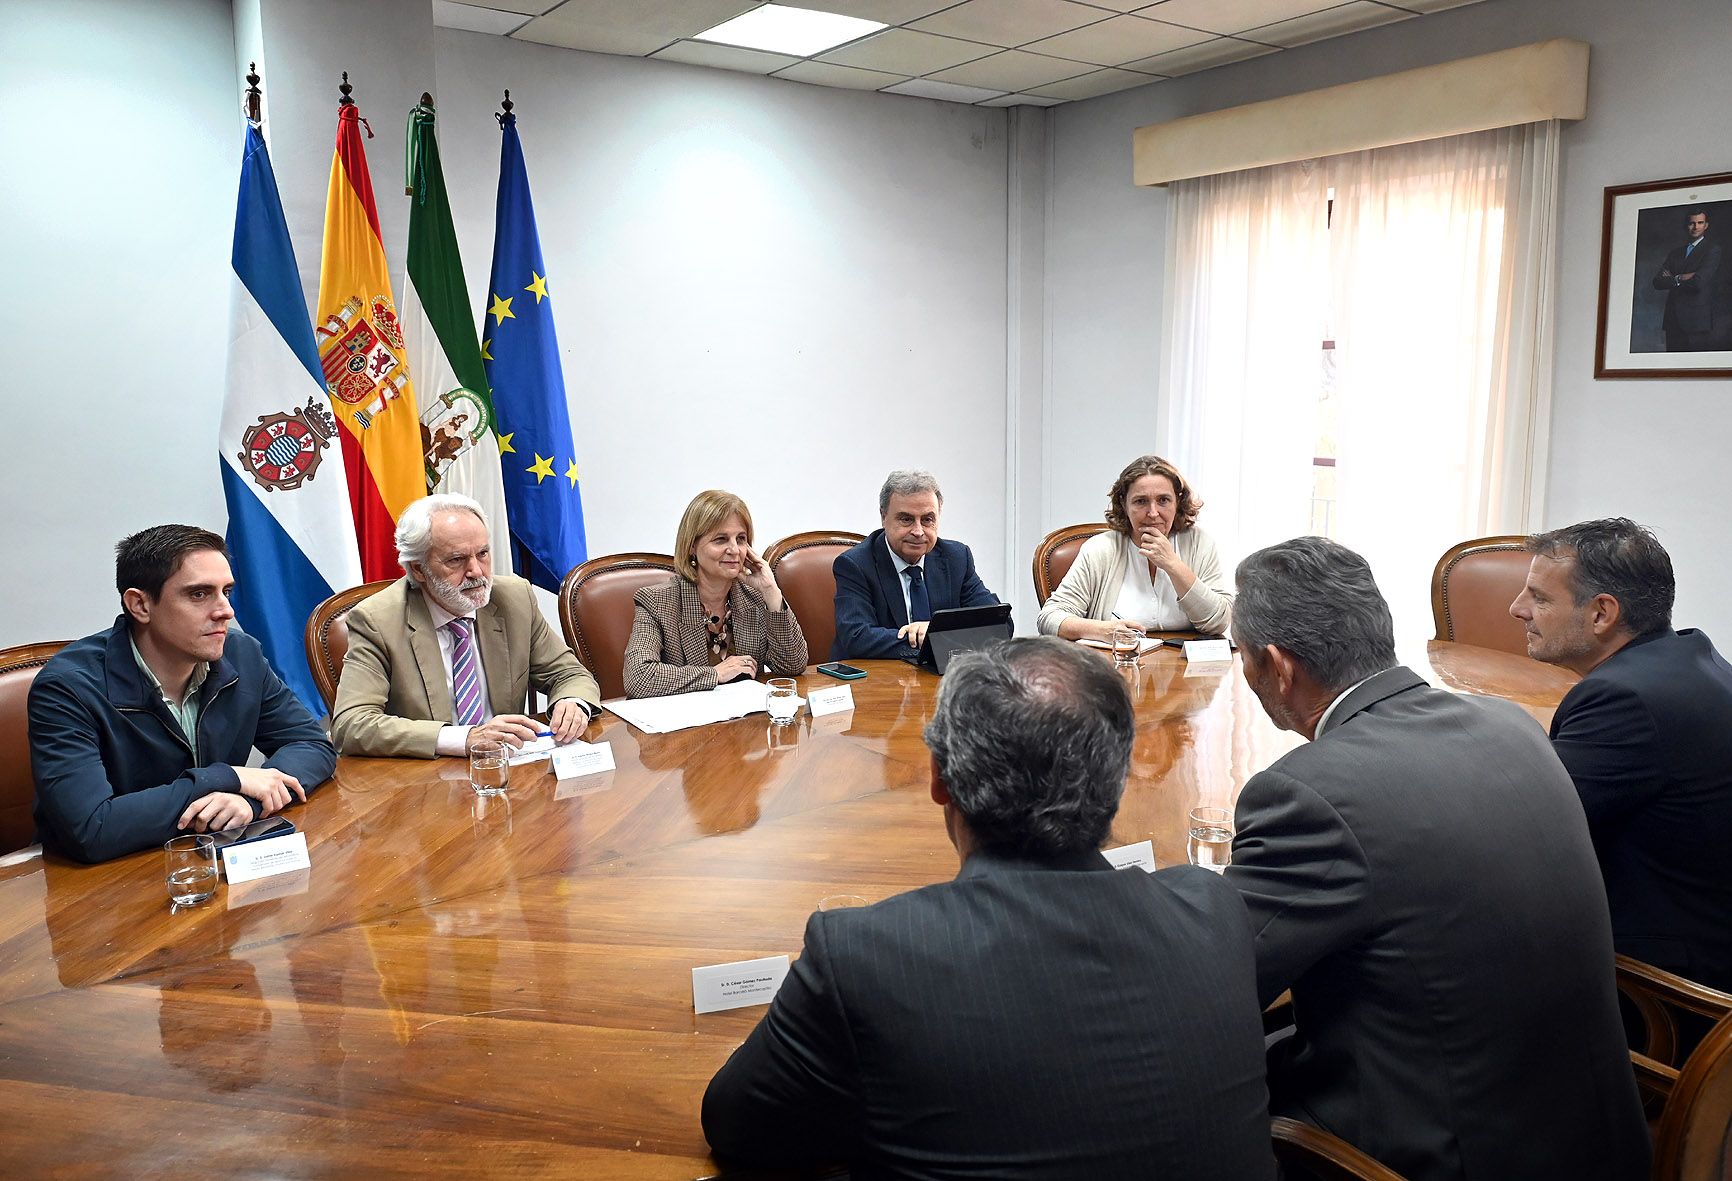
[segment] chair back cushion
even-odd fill
[[[836,629],[834,612],[835,584],[833,569],[835,558],[864,539],[860,534],[836,531],[816,531],[797,534],[778,541],[765,552],[765,557],[805,637],[810,658],[815,663],[828,660]]]
[[[672,556],[656,553],[623,553],[592,558],[573,569],[562,582],[558,598],[559,617],[566,642],[598,681],[603,700],[624,696],[623,662],[634,618],[633,596],[638,589],[666,581],[675,571]]]
[[[1509,614],[1509,607],[1524,585],[1531,557],[1524,547],[1524,538],[1519,535],[1503,535],[1466,541],[1451,548],[1437,562],[1432,581],[1432,600],[1436,638],[1524,655],[1527,651],[1524,626]]]
[[[304,634],[304,646],[310,670],[328,712],[333,706],[348,645],[346,615],[361,602],[392,584],[395,580],[388,579],[371,582],[339,592],[317,606],[309,618]]]
[[[65,646],[65,642],[43,642],[0,650],[0,855],[33,844],[35,832],[33,813],[34,789],[29,748],[27,702],[30,688],[41,667]]]
[[[1033,579],[1038,604],[1043,606],[1074,563],[1081,548],[1089,539],[1107,530],[1107,526],[1100,521],[1063,527],[1048,534],[1036,548],[1033,563]]]

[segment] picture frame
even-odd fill
[[[1594,376],[1598,379],[1648,378],[1655,379],[1732,379],[1732,172],[1606,187],[1604,197]]]

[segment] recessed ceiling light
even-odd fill
[[[886,28],[886,23],[770,3],[694,35],[692,39],[708,41],[802,57],[808,57]]]

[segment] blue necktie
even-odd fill
[[[929,621],[931,617],[931,609],[922,568],[918,566],[908,566],[905,572],[909,580],[909,622]]]

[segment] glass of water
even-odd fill
[[[185,834],[171,839],[165,843],[167,893],[172,904],[177,907],[195,905],[208,901],[215,893],[218,871],[214,838],[206,834]]]
[[[1189,812],[1189,830],[1188,853],[1190,863],[1221,874],[1230,862],[1234,832],[1232,813],[1226,809],[1217,807],[1199,807]]]
[[[469,756],[470,766],[470,783],[476,793],[483,796],[500,795],[507,791],[509,785],[510,759],[511,748],[501,741],[479,741],[471,747]]]
[[[790,678],[778,678],[767,681],[767,709],[771,722],[778,726],[786,726],[793,722],[798,711],[799,703],[796,681]]]
[[[1141,630],[1128,625],[1113,627],[1110,636],[1110,645],[1115,665],[1119,667],[1134,664],[1138,661],[1140,644],[1143,634]]]

